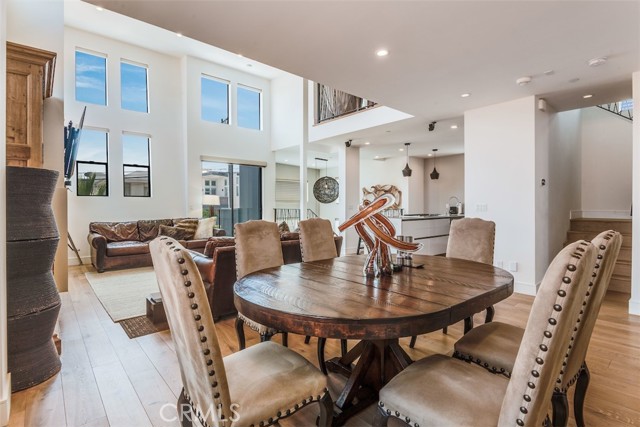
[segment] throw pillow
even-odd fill
[[[288,224],[284,221],[282,221],[278,226],[279,231],[280,233],[289,232],[290,230]]]
[[[212,217],[210,218],[204,218],[199,220],[197,224],[197,228],[194,235],[193,239],[206,239],[214,235],[214,226],[215,228],[217,217]]]
[[[283,241],[299,240],[299,233],[295,232],[285,232],[280,234],[280,240]]]
[[[235,246],[235,237],[213,237],[208,240],[203,253],[206,257],[212,258],[216,248],[220,247]]]
[[[182,228],[174,227],[175,226],[159,225],[159,235],[167,236],[173,238],[177,240],[189,240],[188,238],[193,235],[190,232]]]
[[[198,219],[192,218],[185,218],[187,219],[182,219],[173,223],[176,228],[184,230],[186,233],[186,238],[183,240],[191,240],[193,239],[198,226]]]

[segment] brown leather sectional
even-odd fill
[[[233,286],[236,280],[235,242],[233,237],[211,237],[207,243],[203,253],[192,250],[190,252],[200,272],[206,288],[214,320],[237,313],[234,304]],[[281,242],[285,264],[301,262],[301,255],[300,242],[298,233],[288,233],[281,233]],[[337,251],[339,254],[342,246],[342,235],[334,238]]]
[[[175,226],[182,218],[170,219],[146,220],[119,222],[90,222],[88,240],[91,252],[91,259],[93,267],[100,273],[109,270],[151,266],[152,262],[148,244],[152,240],[158,236],[160,225]],[[185,248],[199,252],[203,252],[208,239],[194,239],[196,240],[179,241]],[[224,235],[224,230],[213,229],[215,235]]]

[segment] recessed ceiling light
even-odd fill
[[[451,125],[451,129],[456,129],[459,127],[455,124],[453,125]]]
[[[241,58],[245,56],[244,55],[240,53],[238,53],[237,56]]]
[[[553,75],[555,72],[555,71],[551,69],[551,70],[544,71],[543,74],[547,76]]]
[[[370,143],[371,142],[368,141],[364,142],[364,145],[370,145]]]
[[[464,93],[460,95],[462,96],[461,97],[465,98],[470,96],[472,94],[468,93]]]
[[[179,37],[183,37],[183,34],[180,32],[176,32],[176,36]]]
[[[398,151],[404,151],[404,149],[403,148],[399,148]]]
[[[433,154],[431,153],[429,153],[428,156],[429,157],[433,156]]]
[[[389,53],[389,51],[385,49],[378,49],[380,50],[376,51],[376,55],[379,57],[383,57],[388,55]]]
[[[593,97],[593,95],[591,94],[587,94],[582,96],[584,97],[582,98],[587,99]]]
[[[378,159],[380,157],[377,155],[376,154],[375,159]]]
[[[100,6],[96,6],[96,10],[101,11],[105,10],[104,9],[104,8]]]
[[[588,65],[591,67],[596,67],[604,64],[607,60],[607,58],[605,57],[596,57],[598,58],[593,58],[588,61]]]

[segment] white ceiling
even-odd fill
[[[558,111],[591,106],[631,97],[631,73],[640,70],[640,2],[636,1],[420,1],[319,1],[309,0],[287,1],[205,1],[87,0],[94,4],[184,35],[201,42],[198,47],[204,50],[205,43],[245,56],[229,55],[229,65],[214,57],[216,61],[252,73],[262,65],[246,66],[247,58],[378,102],[417,117],[397,124],[364,131],[328,142],[342,143],[350,137],[358,144],[370,139],[371,145],[363,148],[363,155],[388,157],[406,142],[412,142],[411,155],[424,156],[434,148],[440,148],[443,154],[463,152],[462,125],[454,132],[446,126],[447,119],[462,122],[463,111],[531,95],[543,96]],[[109,36],[137,43],[141,37],[155,38],[156,34],[127,33],[129,26],[113,22],[108,28]],[[606,57],[608,62],[598,67],[589,67],[587,62],[594,57]],[[515,85],[516,78],[531,76],[533,81],[525,86]],[[160,49],[174,55],[174,38]],[[380,48],[388,48],[390,55],[380,58],[374,54]],[[435,132],[426,132],[427,123],[438,120]],[[272,79],[278,72],[270,69],[264,76]],[[469,98],[460,98],[461,93],[472,93]],[[594,95],[589,100],[581,97],[588,93]]]

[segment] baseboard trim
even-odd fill
[[[4,389],[0,391],[0,426],[7,426],[9,421],[10,412],[11,406],[11,376],[9,372],[4,379]]]
[[[69,257],[68,260],[68,266],[75,266],[80,265],[79,261],[78,261],[77,257],[73,256],[75,257]],[[91,265],[91,257],[89,256],[83,256],[81,258],[83,265]]]
[[[536,295],[539,284],[538,285],[529,283],[517,282],[517,280],[514,284],[514,292],[516,293],[534,296]]]
[[[573,219],[585,218],[602,219],[600,218],[609,219],[631,219],[630,210],[575,210],[570,212],[570,218]]]
[[[629,314],[636,315],[640,315],[640,301],[631,299],[629,301]]]

